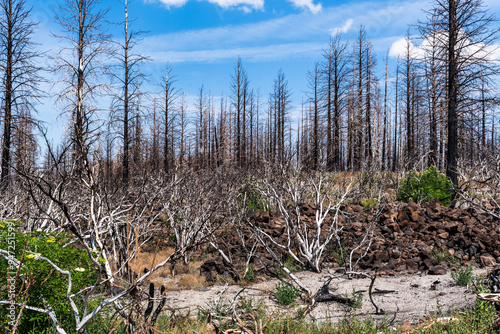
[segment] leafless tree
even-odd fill
[[[58,100],[64,103],[66,112],[71,113],[72,123],[71,140],[73,144],[72,156],[77,166],[75,171],[81,174],[84,170],[84,166],[88,157],[90,146],[96,135],[95,112],[98,108],[94,99],[106,85],[103,81],[104,68],[102,56],[110,52],[109,36],[105,34],[103,24],[107,11],[100,8],[100,0],[66,0],[57,10],[55,19],[61,28],[61,34],[54,35],[61,41],[63,46],[55,58],[56,64],[53,69],[54,73],[63,76],[60,82],[62,89],[58,96]]]
[[[41,55],[35,48],[36,44],[31,40],[36,24],[30,19],[31,11],[24,0],[1,0],[0,5],[0,70],[3,76],[1,84],[2,92],[3,126],[1,173],[0,181],[3,187],[7,186],[9,181],[10,167],[12,160],[14,129],[22,126],[15,121],[31,122],[30,114],[33,107],[32,103],[42,94],[39,88],[41,67],[37,65]],[[27,138],[19,139],[23,141],[30,140]],[[27,131],[26,136],[30,135],[31,131]],[[18,132],[19,137],[23,136]]]
[[[163,112],[163,120],[164,124],[163,141],[164,148],[163,153],[163,170],[166,175],[168,175],[172,166],[175,152],[173,148],[175,128],[175,102],[179,95],[179,92],[174,85],[176,81],[175,75],[173,75],[171,66],[167,64],[163,78],[163,82],[161,86],[162,90],[161,109]]]
[[[122,150],[122,184],[125,190],[128,188],[129,180],[129,152],[131,137],[131,131],[130,127],[132,110],[139,93],[139,89],[138,84],[144,76],[140,71],[140,65],[147,61],[147,57],[134,53],[134,48],[139,40],[142,31],[131,31],[130,28],[128,8],[128,1],[124,0],[123,6],[124,6],[123,37],[123,43],[118,43],[118,48],[114,55],[118,62],[116,72],[111,74],[119,83],[120,93],[115,96],[115,109],[120,110],[115,115],[115,120],[119,122],[122,131],[121,136],[123,141]]]
[[[341,41],[339,34],[330,40],[329,47],[323,53],[324,58],[322,79],[323,83],[322,93],[327,115],[327,170],[335,169],[340,170],[342,165],[341,142],[342,115],[345,108],[346,100],[346,95],[348,87],[347,83],[349,71],[349,56],[347,50],[348,43]]]
[[[488,13],[481,0],[435,0],[433,9],[427,13],[428,21],[424,23],[420,22],[420,29],[423,36],[430,36],[437,35],[444,39],[440,60],[446,64],[447,76],[446,80],[447,92],[447,134],[446,173],[453,183],[458,186],[458,172],[457,168],[459,156],[458,146],[459,140],[459,131],[464,125],[459,111],[466,105],[471,96],[471,88],[481,80],[491,83],[493,76],[498,73],[498,65],[492,61],[492,55],[495,50],[493,46],[499,29],[491,27],[494,17]]]
[[[320,163],[320,136],[321,138],[320,119],[321,115],[320,114],[320,72],[319,63],[316,63],[313,72],[308,72],[308,84],[310,91],[309,101],[310,107],[311,118],[313,121],[313,135],[312,162],[312,166],[311,166],[313,170],[318,170]],[[325,130],[330,131],[330,127]]]
[[[240,57],[238,57],[238,61],[231,78],[232,104],[235,109],[235,120],[236,125],[235,134],[235,154],[237,163],[241,166],[244,162],[246,153],[246,112],[248,104],[249,81]]]

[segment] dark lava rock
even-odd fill
[[[431,275],[445,275],[447,273],[447,269],[445,267],[441,266],[433,266],[429,269],[428,274]]]

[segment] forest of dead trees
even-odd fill
[[[421,169],[434,165],[445,171],[457,185],[457,166],[489,161],[492,168],[499,149],[498,120],[495,115],[498,105],[499,60],[494,58],[497,33],[495,19],[479,0],[435,0],[424,22],[416,22],[406,36],[404,54],[398,57],[395,68],[389,68],[389,56],[377,60],[369,34],[362,25],[355,40],[347,41],[340,35],[333,35],[314,66],[304,77],[309,87],[303,98],[289,89],[285,72],[278,70],[270,95],[262,95],[259,87],[253,87],[241,58],[236,59],[226,95],[216,96],[200,82],[196,105],[187,104],[182,88],[176,85],[176,77],[182,75],[169,65],[165,65],[160,94],[146,92],[141,89],[149,79],[142,66],[148,61],[148,55],[137,54],[136,49],[144,33],[131,25],[125,0],[121,36],[108,36],[105,3],[98,0],[64,1],[54,15],[61,31],[55,36],[63,47],[48,54],[39,52],[32,33],[38,28],[27,0],[0,0],[0,70],[2,74],[1,111],[2,144],[1,180],[4,187],[16,182],[18,172],[29,173],[57,164],[64,168],[76,166],[75,171],[81,174],[86,165],[98,166],[100,178],[127,188],[131,179],[151,173],[171,173],[181,168],[208,169],[225,165],[252,167],[265,162],[273,164],[292,162],[309,170],[344,171]],[[62,142],[54,144],[46,140],[44,126],[37,119],[38,100],[48,95],[40,89],[48,75],[57,77],[57,100],[68,120],[68,130]],[[105,98],[112,98],[111,109],[99,104]],[[49,58],[51,67],[42,66]]]
[[[123,301],[131,296],[137,309],[143,304],[137,292],[152,274],[168,264],[174,277],[176,263],[189,262],[191,255],[207,245],[236,271],[235,253],[245,255],[240,270],[244,277],[257,251],[264,253],[307,295],[308,304],[315,305],[314,293],[284,266],[285,254],[318,273],[326,252],[336,249],[344,255],[341,220],[350,215],[344,207],[364,199],[373,201],[365,226],[357,221],[359,237],[350,251],[345,274],[375,278],[370,275],[353,271],[372,246],[374,231],[395,186],[403,171],[439,167],[457,187],[468,182],[469,189],[454,193],[466,206],[497,220],[499,216],[500,139],[496,114],[499,104],[498,23],[480,0],[434,0],[424,22],[416,22],[404,40],[404,49],[392,67],[388,56],[378,60],[368,31],[361,25],[353,41],[339,35],[332,36],[314,66],[304,76],[309,88],[302,98],[290,89],[285,71],[278,69],[270,94],[263,94],[246,72],[244,59],[236,58],[233,72],[228,74],[228,93],[217,96],[200,82],[195,104],[190,101],[176,80],[183,75],[167,64],[158,83],[143,71],[150,58],[138,51],[144,32],[130,22],[127,0],[120,3],[124,13],[119,36],[108,35],[107,2],[98,0],[63,0],[53,16],[60,29],[54,36],[62,47],[43,54],[33,39],[37,26],[28,0],[0,0],[1,145],[0,230],[26,238],[23,249],[19,238],[16,252],[0,249],[0,256],[18,268],[16,276],[21,283],[22,256],[51,265],[49,276],[63,275],[68,308],[54,311],[59,301],[32,300],[44,305],[26,304],[31,286],[18,284],[18,299],[3,297],[0,302],[47,315],[59,334],[67,333],[63,326],[84,334],[92,318],[109,306],[132,325],[132,310],[127,317]],[[96,279],[77,288],[81,291],[71,295],[72,277],[80,275],[57,265],[46,255],[26,246],[43,240],[45,232],[71,236],[71,241],[54,249],[58,251],[74,248],[82,251]],[[48,98],[55,98],[59,115],[67,121],[63,140],[54,144],[37,108]],[[175,249],[155,262],[156,251],[150,266],[133,276],[127,265],[147,246],[156,241],[156,250],[163,238]],[[274,228],[256,222],[255,211],[272,215],[273,208],[284,232],[273,237]],[[111,293],[89,309],[104,283]],[[376,187],[363,181],[376,173],[341,173],[346,172],[380,172]],[[151,83],[160,88],[160,93],[146,91]],[[307,203],[311,213],[307,218],[301,213]],[[71,309],[70,321],[58,320]],[[51,93],[42,89],[54,80]],[[43,276],[37,283],[41,287],[49,279]],[[41,240],[30,237],[36,230]],[[355,204],[364,215],[365,207]],[[51,238],[45,245],[57,242]]]

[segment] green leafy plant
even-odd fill
[[[339,266],[343,266],[347,263],[348,259],[347,251],[345,247],[342,244],[341,250],[339,249],[335,249],[332,251],[332,255],[333,261],[339,264]]]
[[[244,277],[244,280],[247,282],[253,282],[256,280],[256,276],[255,271],[252,265],[253,264],[248,264],[246,273]]]
[[[436,250],[431,252],[431,255],[438,264],[447,263],[453,264],[457,262],[457,260],[455,256],[444,250],[440,251],[439,251]]]
[[[255,177],[251,177],[246,179],[238,197],[238,201],[241,203],[244,203],[247,208],[252,211],[257,211],[264,212],[270,210],[270,205],[265,196],[260,193],[257,188],[262,186],[263,182]]]
[[[475,304],[475,308],[478,313],[480,314],[484,314],[495,313],[495,308],[494,304],[488,301],[481,300],[476,298]],[[481,280],[477,280],[477,282],[473,290],[473,292],[477,294],[484,293],[489,293],[490,291],[489,289],[485,288],[484,284]]]
[[[451,276],[453,280],[457,285],[462,286],[466,286],[471,283],[473,282],[474,278],[473,267],[471,266],[466,266],[468,267],[460,268],[451,271]]]
[[[397,194],[397,199],[406,202],[411,200],[418,203],[427,202],[434,198],[438,199],[443,205],[448,206],[450,205],[453,192],[453,186],[450,180],[443,174],[439,172],[437,168],[433,167],[429,167],[428,169],[420,173],[410,172],[407,179],[403,179]]]
[[[72,246],[64,246],[70,241],[70,237],[65,233],[45,233],[41,232],[25,233],[20,232],[20,223],[5,222],[0,222],[0,249],[11,251],[13,255],[18,261],[22,259],[22,265],[20,271],[20,275],[15,282],[16,302],[21,303],[26,301],[28,305],[45,309],[44,300],[52,306],[63,328],[68,330],[74,327],[74,321],[66,295],[68,286],[68,279],[66,275],[61,274],[45,261],[41,260],[39,256],[48,258],[61,269],[70,271],[72,280],[72,293],[78,293],[83,287],[92,286],[96,281],[98,268],[94,267],[86,251]],[[18,332],[23,333],[35,332],[40,333],[48,332],[52,326],[48,316],[34,311],[24,310],[21,319]],[[9,262],[4,258],[0,256],[0,271],[5,273],[9,271]],[[3,306],[0,310],[0,318],[2,323],[7,322],[7,309]],[[9,300],[7,289],[0,288],[0,300]],[[81,299],[74,298],[78,307],[82,304]],[[8,248],[9,244],[15,244],[15,248]],[[31,286],[26,294],[26,284]]]
[[[299,294],[300,290],[293,285],[293,284],[281,281],[275,285],[274,294],[277,300],[278,304],[283,305],[290,305],[294,303]]]
[[[353,308],[358,309],[362,307],[362,298],[363,296],[361,292],[360,291],[356,292],[357,291],[353,288],[350,298],[346,291],[346,300],[348,300],[348,306]]]

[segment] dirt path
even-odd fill
[[[370,302],[368,294],[370,279],[336,279],[330,283],[330,293],[351,297],[354,289],[358,291],[363,291],[362,307],[354,310],[335,302],[318,304],[311,313],[312,318],[320,321],[327,321],[338,322],[350,313],[362,317],[370,317],[375,320],[392,319],[396,312],[396,321],[409,320],[413,322],[430,313],[440,311],[444,312],[474,304],[475,296],[464,287],[455,285],[449,273],[445,275],[404,275],[389,277],[378,277],[373,289],[386,290],[392,290],[396,292],[381,294],[374,294],[375,302],[387,313],[383,315],[375,315],[373,306]],[[230,300],[242,289],[238,284],[225,287],[222,283],[199,291],[191,290],[172,291],[167,293],[167,305],[174,307],[189,308],[194,315],[199,306],[204,307],[218,298],[221,292],[225,289],[224,297]],[[271,307],[280,307],[276,304],[272,291],[277,281],[273,279],[248,286],[242,294],[257,300],[261,299]],[[308,287],[313,291],[317,291],[322,285],[325,277],[330,272],[326,271],[321,274],[306,272],[295,273],[297,277]],[[476,275],[486,274],[486,270],[475,270]]]

